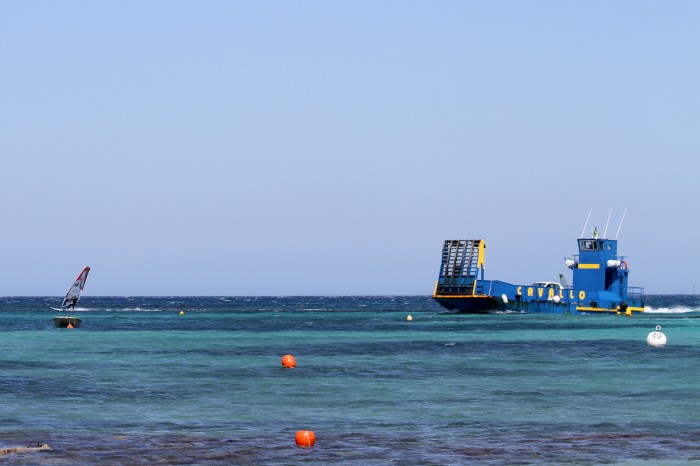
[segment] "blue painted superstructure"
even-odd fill
[[[484,313],[505,311],[549,313],[623,313],[644,312],[644,288],[628,286],[629,269],[627,259],[617,253],[617,240],[600,238],[595,230],[591,238],[578,238],[578,255],[565,259],[565,265],[573,270],[573,284],[548,282],[537,282],[530,285],[517,285],[495,280],[484,280],[484,253],[485,245],[483,240],[445,240],[439,276],[433,297],[446,309],[468,313]]]

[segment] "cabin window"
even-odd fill
[[[598,250],[598,245],[597,241],[593,240],[580,240],[580,249],[583,250]]]

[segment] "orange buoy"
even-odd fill
[[[288,354],[282,357],[282,366],[285,368],[293,368],[296,366],[296,362],[294,356],[290,354]]]
[[[304,448],[308,448],[314,446],[315,440],[315,435],[313,431],[301,430],[297,431],[295,439],[296,440],[296,444]]]
[[[66,328],[69,329],[73,329],[74,327],[69,321],[68,324]]]

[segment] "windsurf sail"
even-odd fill
[[[85,267],[76,279],[70,288],[63,301],[60,309],[66,309],[69,307],[74,307],[77,303],[80,297],[80,295],[84,287],[88,274],[90,270],[90,267]]]

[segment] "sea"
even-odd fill
[[[83,320],[77,329],[54,328],[59,297],[0,297],[0,463],[21,465],[284,464],[415,465],[485,464],[608,464],[639,465],[700,464],[700,296],[659,295],[646,297],[647,313],[632,315],[554,315],[520,314],[467,315],[447,312],[428,296],[280,297],[83,297],[72,314]],[[300,430],[313,431],[316,439],[312,448],[297,447],[294,436]],[[646,337],[659,326],[668,339],[665,347],[648,346]],[[296,368],[284,369],[281,360],[286,353],[295,356]]]

